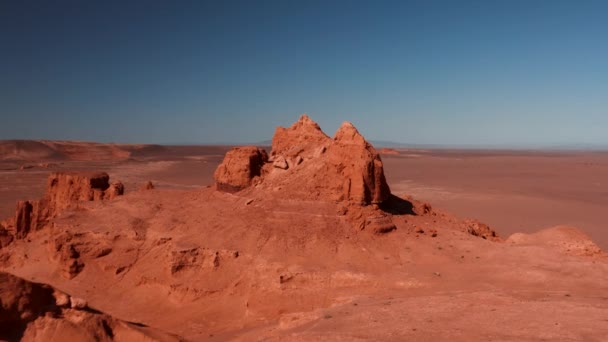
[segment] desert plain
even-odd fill
[[[10,340],[221,340],[310,341],[327,340],[506,341],[605,341],[608,334],[608,259],[603,251],[608,247],[605,206],[608,201],[608,151],[472,150],[385,148],[369,144],[350,123],[343,125],[335,135],[325,135],[309,117],[303,116],[289,128],[278,128],[270,147],[127,145],[64,141],[0,141],[0,216],[11,240],[0,248],[0,268],[3,273],[1,337]],[[46,293],[46,299],[32,299],[32,288]],[[87,305],[65,304],[66,299],[83,300]],[[11,300],[32,305],[9,305]],[[24,207],[23,200],[36,201]]]

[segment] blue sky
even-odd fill
[[[608,145],[608,1],[288,1],[7,1],[0,1],[0,139],[72,139],[114,142],[183,143],[244,143],[270,139],[277,125],[288,125],[305,111],[331,135],[343,120],[352,121],[367,138],[419,144],[494,146],[539,146],[581,144]]]

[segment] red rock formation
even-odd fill
[[[367,204],[374,203],[380,203],[386,200],[390,195],[390,191],[384,175],[383,166],[380,156],[376,151],[371,144],[370,145],[351,123],[345,122],[338,130],[334,138],[334,142],[328,151],[331,157],[332,162],[336,164],[336,168],[341,170],[341,174],[349,180],[345,190],[345,197],[354,202]]]
[[[15,214],[12,218],[5,220],[5,228],[12,237],[16,239],[21,239],[23,238],[32,231],[39,229],[46,225],[50,217],[48,209],[45,200],[40,200],[36,201],[17,201]]]
[[[378,153],[363,137],[352,124],[346,122],[340,128],[333,139],[328,138],[308,116],[302,116],[298,122],[288,129],[279,128],[273,139],[273,149],[271,153],[276,163],[281,162],[273,168],[266,168],[268,174],[264,176],[264,182],[274,188],[279,188],[291,198],[338,201],[346,201],[356,204],[366,205],[385,201],[391,193],[385,179],[382,162]],[[281,167],[283,158],[288,160],[287,167]]]
[[[104,172],[100,173],[84,172],[72,172],[68,173],[60,172],[55,172],[50,175],[47,181],[47,187],[45,197],[53,211],[56,212],[66,208],[76,201],[86,201],[99,200],[104,198],[104,191],[110,187],[108,174]]]
[[[474,236],[478,236],[484,239],[487,239],[495,241],[499,241],[500,239],[494,230],[493,230],[487,225],[477,220],[465,220],[463,223],[464,229],[466,232]]]
[[[31,227],[32,213],[33,208],[32,204],[28,201],[17,201],[17,208],[15,216],[15,220],[14,233],[15,238],[20,239],[24,238],[29,232]]]
[[[5,221],[4,227],[0,231],[0,248],[9,243],[14,239],[23,239],[30,232],[45,227],[51,219],[67,208],[79,201],[87,201],[107,199],[111,199],[124,194],[124,186],[119,182],[109,185],[109,177],[107,173],[89,173],[83,172],[61,173],[57,172],[49,175],[45,194],[42,199],[35,201],[18,201],[14,218]]]
[[[243,190],[254,183],[260,185],[255,189],[262,197],[270,191],[273,197],[288,199],[341,202],[345,205],[348,219],[355,228],[367,230],[379,234],[386,233],[396,229],[390,213],[370,204],[380,204],[387,201],[391,194],[384,175],[383,165],[380,156],[351,123],[346,122],[338,129],[333,140],[323,133],[318,124],[304,114],[289,128],[278,127],[272,141],[271,159],[267,160],[264,152],[254,147],[236,148],[228,152],[224,160],[215,173],[216,185],[218,190],[234,192]]]
[[[254,147],[238,148],[231,150],[216,171],[216,182],[218,190],[229,191],[239,191],[251,185],[254,177],[259,175],[266,186],[275,189],[279,189],[291,198],[318,200],[345,201],[364,205],[383,202],[389,197],[390,191],[384,176],[382,161],[372,145],[368,143],[352,124],[345,122],[332,139],[322,132],[319,125],[303,114],[290,128],[278,127],[272,140],[271,164],[265,164],[266,159],[259,157],[260,150]]]
[[[262,167],[268,160],[267,153],[262,149],[252,146],[238,147],[234,148],[227,153],[223,161],[216,170],[214,175],[217,189],[221,191],[234,192],[241,190],[251,185],[255,177],[261,176]]]
[[[119,196],[122,196],[124,193],[124,185],[120,182],[116,182],[112,184],[104,191],[103,195],[103,199],[106,200],[110,200]]]
[[[179,341],[181,338],[153,329],[142,327],[120,320],[96,310],[89,309],[84,299],[72,297],[45,284],[33,283],[4,272],[0,272],[0,340],[5,341],[112,341],[117,340],[142,341]]]
[[[0,248],[7,246],[12,242],[14,238],[12,234],[1,224],[0,225]]]
[[[272,141],[272,149],[271,156],[282,156],[287,159],[294,158],[298,156],[305,158],[313,157],[315,153],[324,146],[331,144],[331,140],[321,129],[317,123],[312,120],[304,113],[290,128],[278,127],[276,129]]]
[[[80,259],[80,253],[77,249],[75,244],[73,241],[73,236],[67,232],[63,234],[60,234],[54,238],[49,246],[52,256],[60,265],[63,276],[68,279],[72,279],[81,272],[84,267],[84,263]]]

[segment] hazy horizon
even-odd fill
[[[0,3],[0,74],[0,139],[80,140],[119,143],[202,144],[253,143],[270,139],[276,126],[289,126],[303,113],[308,113],[331,137],[342,121],[352,121],[366,138],[409,145],[506,148],[608,147],[608,138],[603,127],[608,127],[608,47],[603,43],[608,31],[608,1],[541,1],[334,1],[330,2],[240,1],[152,1],[143,3],[132,1],[5,1]]]

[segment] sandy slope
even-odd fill
[[[364,231],[353,231],[343,220],[334,204],[275,202],[272,198],[242,197],[204,189],[194,191],[160,190],[132,193],[108,203],[91,203],[79,211],[66,213],[52,230],[40,232],[12,248],[6,270],[28,279],[45,282],[87,299],[93,306],[120,318],[127,318],[195,340],[209,337],[253,339],[266,337],[314,340],[321,338],[352,339],[457,339],[536,340],[541,337],[569,340],[599,340],[608,333],[605,318],[608,314],[608,263],[586,238],[571,239],[551,231],[528,238],[523,237],[504,243],[488,241],[461,231],[461,221],[446,214],[398,215],[396,231],[380,236]],[[47,247],[47,241],[67,231],[86,232],[83,241],[96,244],[113,241],[113,252],[100,258],[86,257],[84,271],[72,280],[63,279]],[[432,237],[431,227],[436,227],[437,237]],[[559,247],[562,240],[569,248]]]

